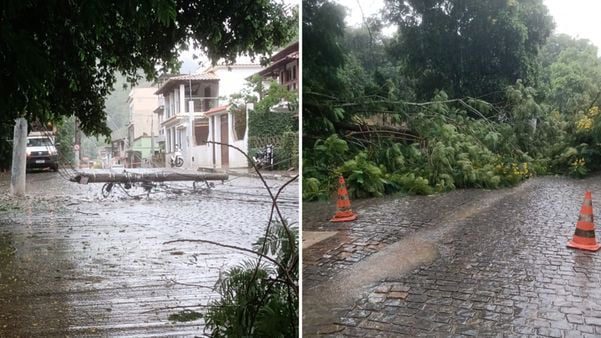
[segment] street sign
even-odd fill
[[[74,150],[77,151],[80,149],[80,146],[77,144],[74,145]]]

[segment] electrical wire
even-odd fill
[[[57,148],[54,139],[55,135],[47,130],[44,130],[44,126],[38,121],[33,121],[32,124],[41,130],[42,135],[48,139],[51,145],[57,151],[58,162],[69,166],[68,170],[59,165],[57,171],[60,177],[66,181],[72,182],[76,175],[72,173],[79,171],[74,166],[72,162],[67,160],[65,155]],[[246,177],[247,176],[239,176],[222,183],[222,185],[227,186],[238,191],[228,191],[227,198],[219,195],[226,193],[216,190],[212,191],[214,196],[225,200],[231,200],[248,201],[247,199],[239,198],[231,198],[232,195],[238,195],[238,197],[249,196],[258,196],[254,193],[244,192],[239,191],[247,189],[258,188],[253,186],[236,186],[232,185],[232,181]],[[183,187],[174,188],[168,185],[163,182],[160,186],[165,188],[165,193],[173,193],[177,190],[180,194],[183,192],[194,193],[198,193],[198,189]],[[132,195],[120,184],[116,183],[117,187],[126,195],[133,198],[139,198],[145,195],[148,196],[153,192],[148,190],[145,194],[136,195]],[[165,171],[176,175],[182,178],[188,178],[194,182],[198,182],[196,175],[169,171]],[[297,155],[289,158],[283,159],[273,164],[276,165],[299,157]],[[152,158],[149,162],[154,168],[158,167],[157,163]],[[286,203],[294,203],[295,199],[286,200],[282,198],[281,202]],[[51,154],[51,147],[46,145],[47,152]],[[135,188],[136,184],[130,182],[129,184]],[[278,185],[274,185],[269,188],[274,188]],[[264,202],[261,200],[256,200],[256,202]],[[266,200],[264,201],[269,203],[272,201]]]
[[[67,170],[66,170],[59,165],[61,159],[67,162],[64,155],[59,150],[56,146],[54,141],[54,137],[53,133],[44,130],[44,126],[38,121],[33,121],[31,125],[43,131],[40,132],[50,143],[56,152],[57,158],[57,173],[64,179],[71,182],[71,179],[75,177],[75,175],[73,175]],[[50,156],[52,148],[46,144],[45,146],[48,153]],[[73,171],[75,169],[72,167]]]

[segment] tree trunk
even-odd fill
[[[17,196],[24,196],[26,191],[26,161],[27,157],[26,153],[28,129],[27,122],[24,118],[16,118],[15,123],[13,141],[13,150],[11,176],[11,194]]]

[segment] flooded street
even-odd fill
[[[201,239],[248,248],[262,235],[269,218],[271,202],[262,182],[256,178],[231,176],[227,182],[217,181],[213,190],[192,189],[192,182],[179,182],[156,188],[149,196],[140,188],[125,190],[116,188],[107,199],[101,196],[101,184],[82,185],[66,181],[65,173],[28,173],[27,198],[14,200],[8,196],[10,176],[0,176],[0,318],[0,336],[100,335],[127,336],[204,335],[204,323],[202,319],[184,323],[169,321],[168,316],[186,309],[204,312],[206,304],[218,296],[212,289],[220,273],[249,256],[229,249],[207,244],[186,242],[163,244],[168,241],[182,239]],[[282,192],[279,205],[285,217],[298,226],[298,185],[295,181]],[[272,179],[267,182],[276,191],[286,180]]]
[[[303,235],[327,232],[329,237],[303,249],[303,332],[307,336],[358,337],[407,337],[424,336],[443,337],[498,336],[601,337],[601,264],[600,252],[589,252],[567,248],[566,243],[572,239],[586,189],[592,191],[594,216],[599,216],[598,202],[601,197],[601,181],[599,175],[582,180],[554,177],[533,178],[515,188],[490,191],[480,190],[459,190],[446,194],[431,196],[390,197],[357,201],[352,208],[360,215],[357,221],[340,225],[328,223],[334,208],[321,203],[308,203],[304,205]]]

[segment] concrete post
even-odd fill
[[[74,166],[78,171],[80,168],[80,152],[79,147],[75,147],[77,148],[74,151]]]
[[[184,84],[180,84],[179,91],[179,104],[180,110],[176,113],[184,113],[186,112],[185,101],[185,86]]]
[[[79,130],[77,117],[74,120],[74,165],[77,170],[81,169],[80,168],[80,150],[81,136]]]
[[[26,152],[27,142],[28,128],[26,119],[22,118],[17,118],[15,121],[13,140],[13,150],[11,174],[11,194],[17,196],[24,196],[26,191],[26,160],[27,156]]]
[[[154,136],[155,138],[154,131],[154,114],[151,114],[151,141],[150,158],[150,162],[151,164],[154,163]]]

